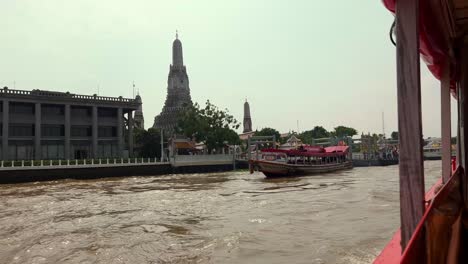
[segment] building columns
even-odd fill
[[[3,114],[2,119],[3,117],[2,130],[2,159],[5,160],[9,160],[8,154],[9,154],[8,138],[9,118],[9,101],[7,100],[3,100]]]
[[[118,147],[118,152],[119,154],[123,153],[123,114],[123,110],[120,106],[117,110],[117,133],[118,143],[117,141]]]
[[[71,108],[69,104],[66,104],[65,106],[65,110],[64,134],[64,153],[65,159],[71,159],[70,151],[71,139],[70,141],[71,135],[71,119],[70,121],[71,115]]]
[[[129,157],[133,157],[133,143],[134,139],[133,130],[133,124],[134,122],[132,114],[133,114],[132,110],[129,110],[128,117],[128,145]]]
[[[98,154],[98,111],[97,106],[93,106],[92,109],[92,158],[97,158]]]
[[[35,103],[35,124],[34,143],[34,158],[37,160],[41,160],[42,155],[41,142],[41,128],[42,124],[41,115],[41,103]]]

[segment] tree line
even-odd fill
[[[184,111],[181,111],[178,116],[178,121],[174,131],[177,135],[182,135],[197,142],[203,142],[208,150],[210,152],[228,145],[239,145],[242,143],[236,131],[240,126],[240,123],[229,113],[228,109],[220,109],[208,100],[203,107],[196,103],[192,105],[185,106]],[[138,155],[146,157],[156,157],[160,158],[161,148],[161,133],[158,129],[150,128],[148,130],[138,129],[135,130],[135,140],[137,147]],[[329,131],[322,126],[316,126],[313,128],[300,133],[294,132],[289,133],[299,138],[304,144],[314,144],[314,140],[322,138],[335,138],[352,137],[358,134],[357,130],[351,127],[342,126],[338,126]],[[255,131],[255,136],[275,136],[278,142],[285,143],[288,138],[281,138],[280,132],[273,128],[268,127]],[[391,139],[398,139],[398,132],[391,132]],[[165,139],[173,135],[164,135]]]
[[[328,138],[335,138],[352,137],[357,135],[357,130],[353,128],[344,126],[337,126],[331,131],[326,130],[323,126],[315,126],[313,129],[304,131],[300,133],[292,132],[289,134],[294,135],[298,138],[305,144],[313,144],[315,139]],[[281,143],[285,143],[288,138],[281,138],[281,134],[276,129],[267,127],[255,132],[255,135],[260,136],[270,136],[274,135]]]

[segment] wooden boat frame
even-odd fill
[[[385,7],[395,14],[395,31],[397,35],[396,47],[397,59],[397,86],[399,133],[399,147],[400,209],[401,227],[387,246],[376,259],[374,263],[468,263],[468,253],[461,247],[468,243],[468,225],[464,225],[468,219],[468,181],[464,172],[468,162],[468,130],[466,126],[468,119],[468,0],[383,0]],[[420,57],[424,58],[430,70],[440,81],[442,156],[442,173],[440,181],[425,195],[422,136]],[[452,169],[451,154],[451,123],[450,96],[451,92],[458,99],[457,156],[456,170]]]

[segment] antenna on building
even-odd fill
[[[133,80],[133,98],[135,98],[135,84]]]
[[[382,128],[383,136],[385,139],[385,126],[384,117],[384,113],[382,110]]]
[[[178,39],[178,30],[176,30],[176,39]]]

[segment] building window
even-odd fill
[[[64,157],[64,145],[60,143],[56,142],[45,142],[43,141],[41,145],[42,155],[42,159],[63,159]]]
[[[41,130],[42,136],[45,137],[59,137],[64,136],[64,125],[42,125]]]
[[[22,160],[27,159],[29,160],[34,158],[34,147],[32,142],[14,142],[9,145],[8,148],[9,155],[9,159],[14,160]]]
[[[89,107],[72,107],[71,110],[71,116],[74,117],[78,118],[83,117],[87,117],[91,116],[91,108]]]
[[[9,127],[9,136],[14,137],[23,137],[34,136],[34,125],[32,124],[10,124]]]
[[[118,152],[118,145],[114,142],[100,142],[98,145],[98,157],[103,158],[109,158],[116,157],[120,157],[122,154]]]
[[[116,137],[117,135],[117,131],[116,127],[112,126],[99,126],[98,131],[98,136],[101,137]]]
[[[64,106],[62,105],[42,105],[41,109],[42,115],[53,116],[59,116],[64,115]]]
[[[91,126],[72,126],[71,129],[71,136],[74,137],[90,137],[92,134],[92,130]]]
[[[116,117],[117,115],[117,109],[113,108],[98,108],[98,116],[101,117]]]
[[[30,114],[30,115],[34,114],[35,110],[35,108],[34,104],[22,103],[10,103],[9,108],[10,113],[13,114]]]

